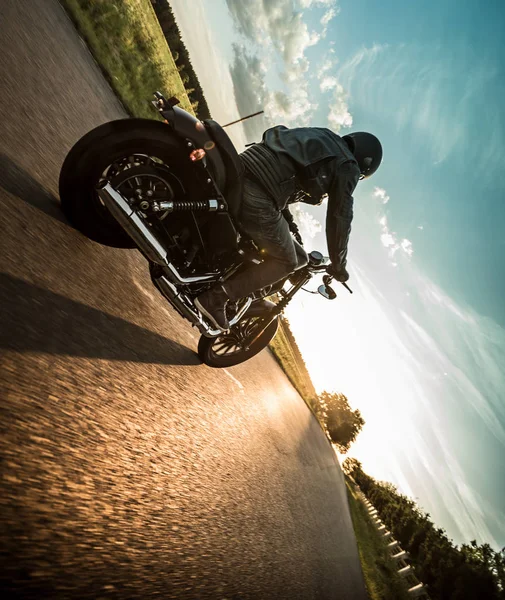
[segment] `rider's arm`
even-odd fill
[[[288,205],[281,211],[283,216],[290,226],[293,222],[294,224],[294,218],[289,208],[289,205]]]
[[[299,229],[289,208],[289,206],[287,206],[282,210],[282,214],[288,224],[290,231],[298,242],[300,244],[303,246],[303,241],[300,234]]]
[[[331,179],[328,191],[328,204],[326,220],[326,231],[328,250],[333,270],[338,271],[345,268],[347,261],[347,251],[353,215],[353,199],[352,195],[360,177],[360,171],[358,165],[353,162],[349,162],[334,169],[330,162],[327,166],[327,176]]]

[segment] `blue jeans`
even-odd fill
[[[241,227],[254,241],[263,252],[264,261],[260,264],[253,264],[248,268],[233,276],[224,283],[224,287],[231,300],[235,301],[281,280],[297,269],[307,265],[308,258],[302,246],[293,239],[287,222],[276,206],[274,201],[260,185],[246,177],[244,183],[244,194],[241,211]]]

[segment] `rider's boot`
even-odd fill
[[[225,331],[229,329],[229,324],[226,313],[226,305],[229,299],[228,295],[223,286],[219,285],[199,295],[194,301],[197,308],[220,330]]]

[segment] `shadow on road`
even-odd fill
[[[15,163],[6,155],[0,152],[0,188],[24,201],[53,218],[67,225],[69,225],[62,214],[59,201],[38,182],[26,171]]]
[[[0,348],[23,352],[43,352],[48,354],[173,365],[196,365],[201,363],[197,355],[190,349],[176,342],[119,318],[90,307],[6,274],[0,274],[0,315]]]

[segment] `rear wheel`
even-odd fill
[[[130,237],[119,225],[101,202],[96,192],[96,186],[104,179],[113,180],[117,176],[132,168],[143,166],[163,168],[170,178],[171,173],[186,174],[189,164],[184,148],[167,126],[155,121],[139,119],[126,119],[105,124],[91,131],[78,141],[70,151],[63,164],[60,174],[59,187],[62,210],[67,218],[74,227],[90,239],[105,245],[122,248],[134,248],[135,244]],[[193,175],[184,179],[191,185],[197,183]]]
[[[213,338],[201,336],[198,347],[198,355],[203,362],[212,368],[225,368],[239,364],[248,360],[263,350],[275,336],[278,328],[278,322],[277,318],[263,331],[257,340],[248,345],[248,340],[252,340],[263,325],[263,318],[258,315],[244,319],[233,326],[231,330]]]

